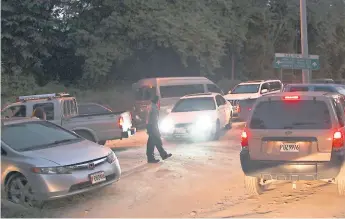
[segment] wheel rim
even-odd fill
[[[27,205],[28,206],[33,206],[34,196],[32,189],[30,185],[25,177],[16,177],[11,181],[9,186],[8,189],[8,196],[10,200],[17,204]]]

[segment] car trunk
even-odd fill
[[[313,130],[313,133],[309,130],[303,130],[299,129],[287,130],[256,130],[250,135],[249,142],[250,157],[254,160],[276,160],[287,161],[285,160],[294,161],[329,161],[331,157],[333,130]]]
[[[281,101],[273,101],[261,102],[256,106],[250,119],[248,130],[248,146],[251,159],[256,160],[291,161],[329,161],[331,157],[333,135],[335,131],[332,126],[331,107],[325,101],[315,100]]]

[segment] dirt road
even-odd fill
[[[122,165],[123,175],[119,182],[101,190],[57,201],[47,203],[42,210],[24,210],[20,207],[2,207],[2,216],[20,215],[28,217],[139,217],[286,217],[345,217],[345,197],[337,197],[336,186],[322,182],[318,183],[299,182],[296,189],[292,189],[291,184],[287,183],[271,185],[268,192],[259,197],[250,197],[246,194],[243,184],[243,174],[240,167],[239,158],[240,147],[239,142],[240,130],[234,128],[226,133],[219,141],[195,144],[166,144],[166,149],[173,154],[172,158],[157,164],[147,164],[145,154],[146,133],[139,133],[133,139],[109,142],[109,147],[114,148]]]

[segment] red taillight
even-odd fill
[[[340,148],[344,146],[344,136],[343,132],[339,131],[337,131],[333,134],[333,138],[332,147],[335,148]]]
[[[239,104],[237,107],[238,114],[239,113],[241,112],[241,108]]]
[[[248,111],[251,111],[252,109],[253,108],[248,108]]]
[[[295,96],[297,95],[293,96],[284,96],[283,99],[286,100],[299,100],[300,98],[300,96]]]
[[[248,145],[248,135],[246,131],[243,131],[241,135],[241,146],[243,147],[247,147]]]
[[[121,130],[123,126],[123,123],[124,121],[122,116],[120,116],[120,118],[118,120],[118,126]]]

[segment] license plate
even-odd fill
[[[300,148],[300,146],[298,144],[294,143],[283,143],[285,144],[281,144],[280,147],[280,152],[299,152]]]
[[[100,183],[101,182],[106,181],[105,173],[103,172],[98,172],[96,173],[90,174],[90,179],[92,184]]]
[[[187,132],[186,129],[182,128],[176,128],[175,131],[175,133],[181,134],[185,134]]]

